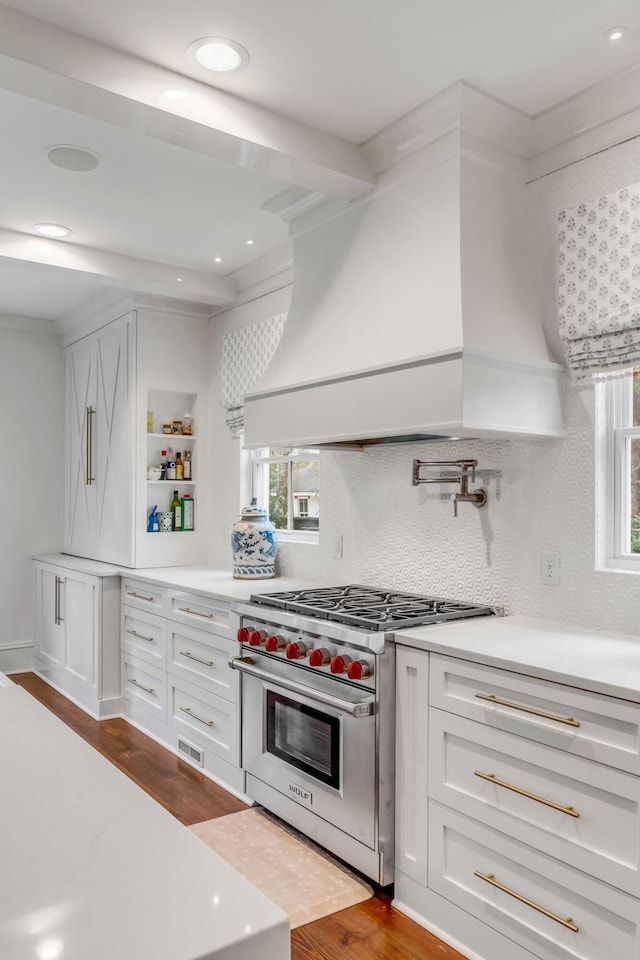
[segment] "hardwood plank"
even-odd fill
[[[35,697],[185,825],[194,823],[246,809],[246,805],[150,738],[122,719],[96,721],[33,673],[13,674],[10,678]],[[390,895],[379,887],[371,900],[291,931],[291,960],[466,960],[463,956],[392,907]]]

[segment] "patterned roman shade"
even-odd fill
[[[640,184],[617,191],[559,214],[559,327],[574,382],[589,382],[599,375],[621,372],[640,363]]]
[[[226,421],[234,437],[239,436],[244,427],[244,397],[256,384],[271,359],[280,340],[286,320],[286,314],[281,313],[228,333],[223,336],[221,367],[221,404],[227,410]]]

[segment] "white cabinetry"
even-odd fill
[[[232,615],[228,602],[177,590],[169,590],[128,578],[122,584],[121,630],[122,686],[126,717],[182,757],[195,764],[214,779],[237,792],[243,792],[244,780],[240,765],[238,688],[238,675],[227,666],[234,651]]]
[[[206,461],[193,436],[155,434],[147,430],[147,411],[153,411],[155,431],[161,431],[164,418],[181,419],[186,412],[192,416],[195,429],[205,436],[209,371],[208,330],[206,319],[137,303],[128,297],[107,315],[92,320],[93,331],[65,347],[65,419],[64,550],[70,554],[129,567],[150,567],[204,563],[206,550],[204,531]],[[174,489],[193,495],[195,507],[195,530],[173,535],[147,532],[147,519],[152,506],[167,511]],[[158,462],[160,451],[170,444],[175,452],[191,450],[193,478],[189,483],[156,482],[148,480],[148,468]]]
[[[118,619],[119,577],[92,575],[75,569],[40,561],[34,561],[35,630],[34,653],[37,673],[98,718],[120,712],[120,682],[118,664]]]
[[[135,315],[130,312],[66,348],[65,353],[65,456],[64,549],[75,555],[126,565],[132,565],[132,544],[133,374],[135,367]]]
[[[521,958],[600,960],[605,956],[634,960],[640,956],[640,705],[552,682],[412,649],[398,648],[397,837],[396,903],[465,952],[465,948],[484,960],[497,955]]]

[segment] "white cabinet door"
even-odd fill
[[[65,654],[65,642],[64,623],[61,618],[61,608],[62,578],[58,569],[37,563],[34,567],[34,599],[35,615],[34,652],[44,663],[51,667],[63,667]]]
[[[62,593],[62,612],[65,630],[65,669],[82,683],[93,693],[100,695],[98,671],[98,654],[100,642],[100,625],[99,620],[101,583],[99,579],[84,574],[67,571],[64,578]]]
[[[97,396],[96,400],[94,469],[97,494],[96,539],[96,559],[128,565],[132,563],[133,547],[132,517],[134,492],[132,442],[134,423],[132,406],[134,401],[131,340],[133,313],[109,324],[94,335]]]
[[[397,870],[426,887],[427,881],[427,831],[428,800],[427,793],[429,654],[398,645],[396,659],[396,851],[395,861]]]
[[[95,524],[97,497],[93,459],[95,452],[96,368],[95,359],[95,344],[90,336],[67,348],[65,352],[65,466],[64,489],[64,540],[66,549],[82,556],[91,556],[96,537]]]
[[[133,539],[132,520],[134,491],[132,454],[134,429],[134,372],[133,341],[134,312],[115,320],[65,350],[65,478],[64,531],[65,549],[74,554],[108,562],[131,565],[133,561]]]

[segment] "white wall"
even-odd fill
[[[512,612],[640,635],[640,575],[595,571],[594,438],[594,397],[592,391],[570,389],[567,398],[566,439],[559,441],[514,440],[441,442],[368,448],[364,453],[323,451],[321,458],[321,544],[281,544],[278,562],[280,574],[330,583],[361,582],[505,605]],[[528,186],[529,213],[537,259],[529,265],[541,320],[552,349],[560,358],[556,303],[556,235],[558,211],[640,179],[640,143],[636,140],[575,164]],[[457,520],[438,488],[411,486],[412,459],[449,459],[461,456],[476,458],[490,499],[485,509],[461,504]],[[218,495],[211,562],[229,569],[231,556],[222,535],[235,517],[239,503],[238,449],[225,432],[222,410],[214,410]],[[264,299],[252,305],[252,319],[238,309],[227,312],[223,322],[240,326],[287,308]],[[540,575],[541,551],[560,553],[560,586],[542,586]],[[344,559],[332,560],[333,536],[344,535]],[[217,372],[219,341],[213,337],[212,372]]]
[[[32,554],[59,549],[62,532],[63,406],[63,366],[61,346],[57,336],[48,332],[46,322],[38,323],[17,318],[13,321],[0,321],[0,440],[2,483],[2,520],[0,538],[0,608],[2,612],[0,632],[0,670],[20,669],[30,665],[30,648],[33,642],[32,601]]]

